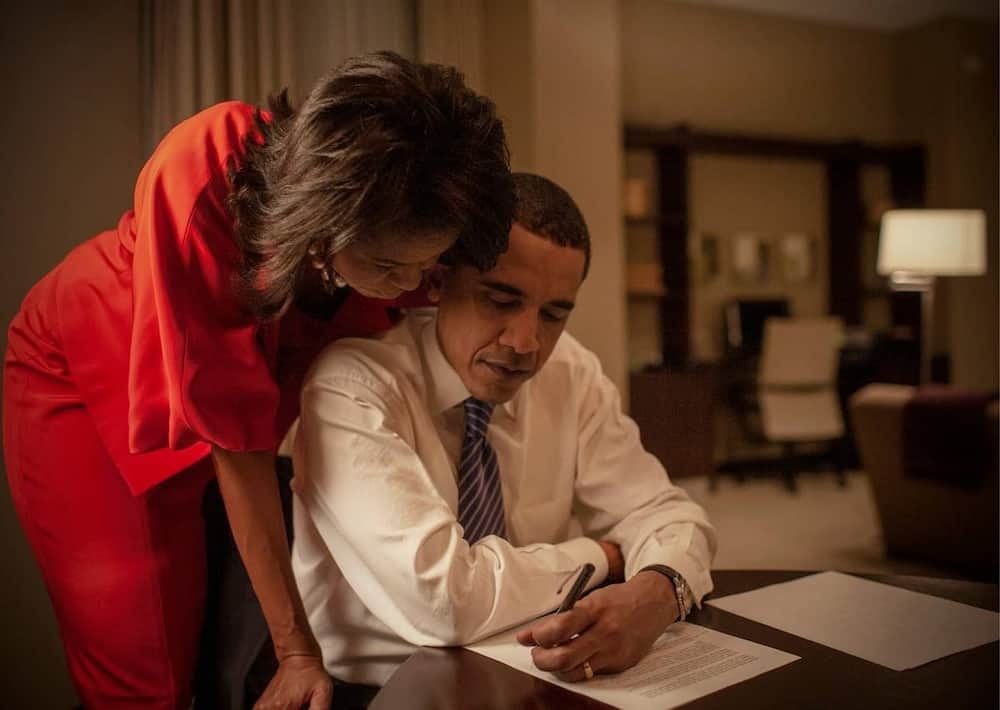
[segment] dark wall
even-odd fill
[[[5,188],[0,191],[0,214],[3,220],[0,290],[0,345],[6,348],[6,327],[30,286],[77,244],[98,231],[113,227],[130,202],[133,183],[141,164],[140,3],[136,0],[104,0],[98,3],[48,0],[5,3],[0,30],[0,81],[6,100],[0,116],[0,154],[4,159]],[[69,680],[50,603],[10,501],[8,487],[0,484],[0,547],[4,580],[0,587],[0,696],[3,707],[68,708],[76,704],[75,694]]]

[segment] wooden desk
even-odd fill
[[[898,672],[708,606],[689,617],[691,622],[786,651],[802,658],[798,661],[707,696],[683,707],[692,709],[803,708],[833,708],[841,710],[856,708],[926,708],[935,710],[996,707],[998,694],[998,643],[992,643],[906,671]],[[464,649],[421,649],[402,665],[372,703],[371,710],[524,710],[559,709],[588,710],[607,709],[606,705],[555,686]],[[992,610],[998,609],[998,585],[945,579],[883,575],[862,575],[870,579]],[[808,572],[752,571],[718,571],[713,573],[718,597],[806,576]]]

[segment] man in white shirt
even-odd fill
[[[611,581],[579,601],[571,611],[541,619],[519,634],[538,667],[572,682],[634,666],[660,634],[711,590],[710,566],[716,539],[703,510],[672,484],[660,463],[642,448],[635,423],[621,412],[618,391],[602,372],[596,357],[563,331],[589,263],[589,236],[580,212],[566,192],[542,177],[515,174],[518,200],[508,250],[484,273],[456,258],[433,273],[429,294],[439,308],[414,311],[379,340],[340,340],[322,353],[305,381],[295,454],[296,488],[293,565],[312,628],[321,645],[327,670],[339,680],[380,686],[417,646],[463,645],[556,609],[583,563],[596,565],[591,587]]]

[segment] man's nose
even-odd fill
[[[529,309],[525,310],[513,316],[507,323],[500,337],[500,344],[510,348],[519,354],[526,354],[536,352],[539,347],[538,331],[539,319],[537,312]]]

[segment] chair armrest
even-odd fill
[[[853,429],[864,468],[868,474],[874,489],[881,488],[880,482],[896,481],[903,478],[903,411],[906,404],[914,395],[916,389],[911,386],[878,383],[867,385],[850,397],[849,406]]]
[[[995,577],[997,566],[997,477],[996,468],[976,489],[963,489],[931,479],[906,477],[904,467],[904,409],[915,393],[915,387],[871,383],[850,397],[849,407],[862,465],[868,477],[888,552],[892,554],[918,558],[962,570],[966,573]],[[991,424],[995,453],[996,439],[997,407],[993,406],[985,413]]]

